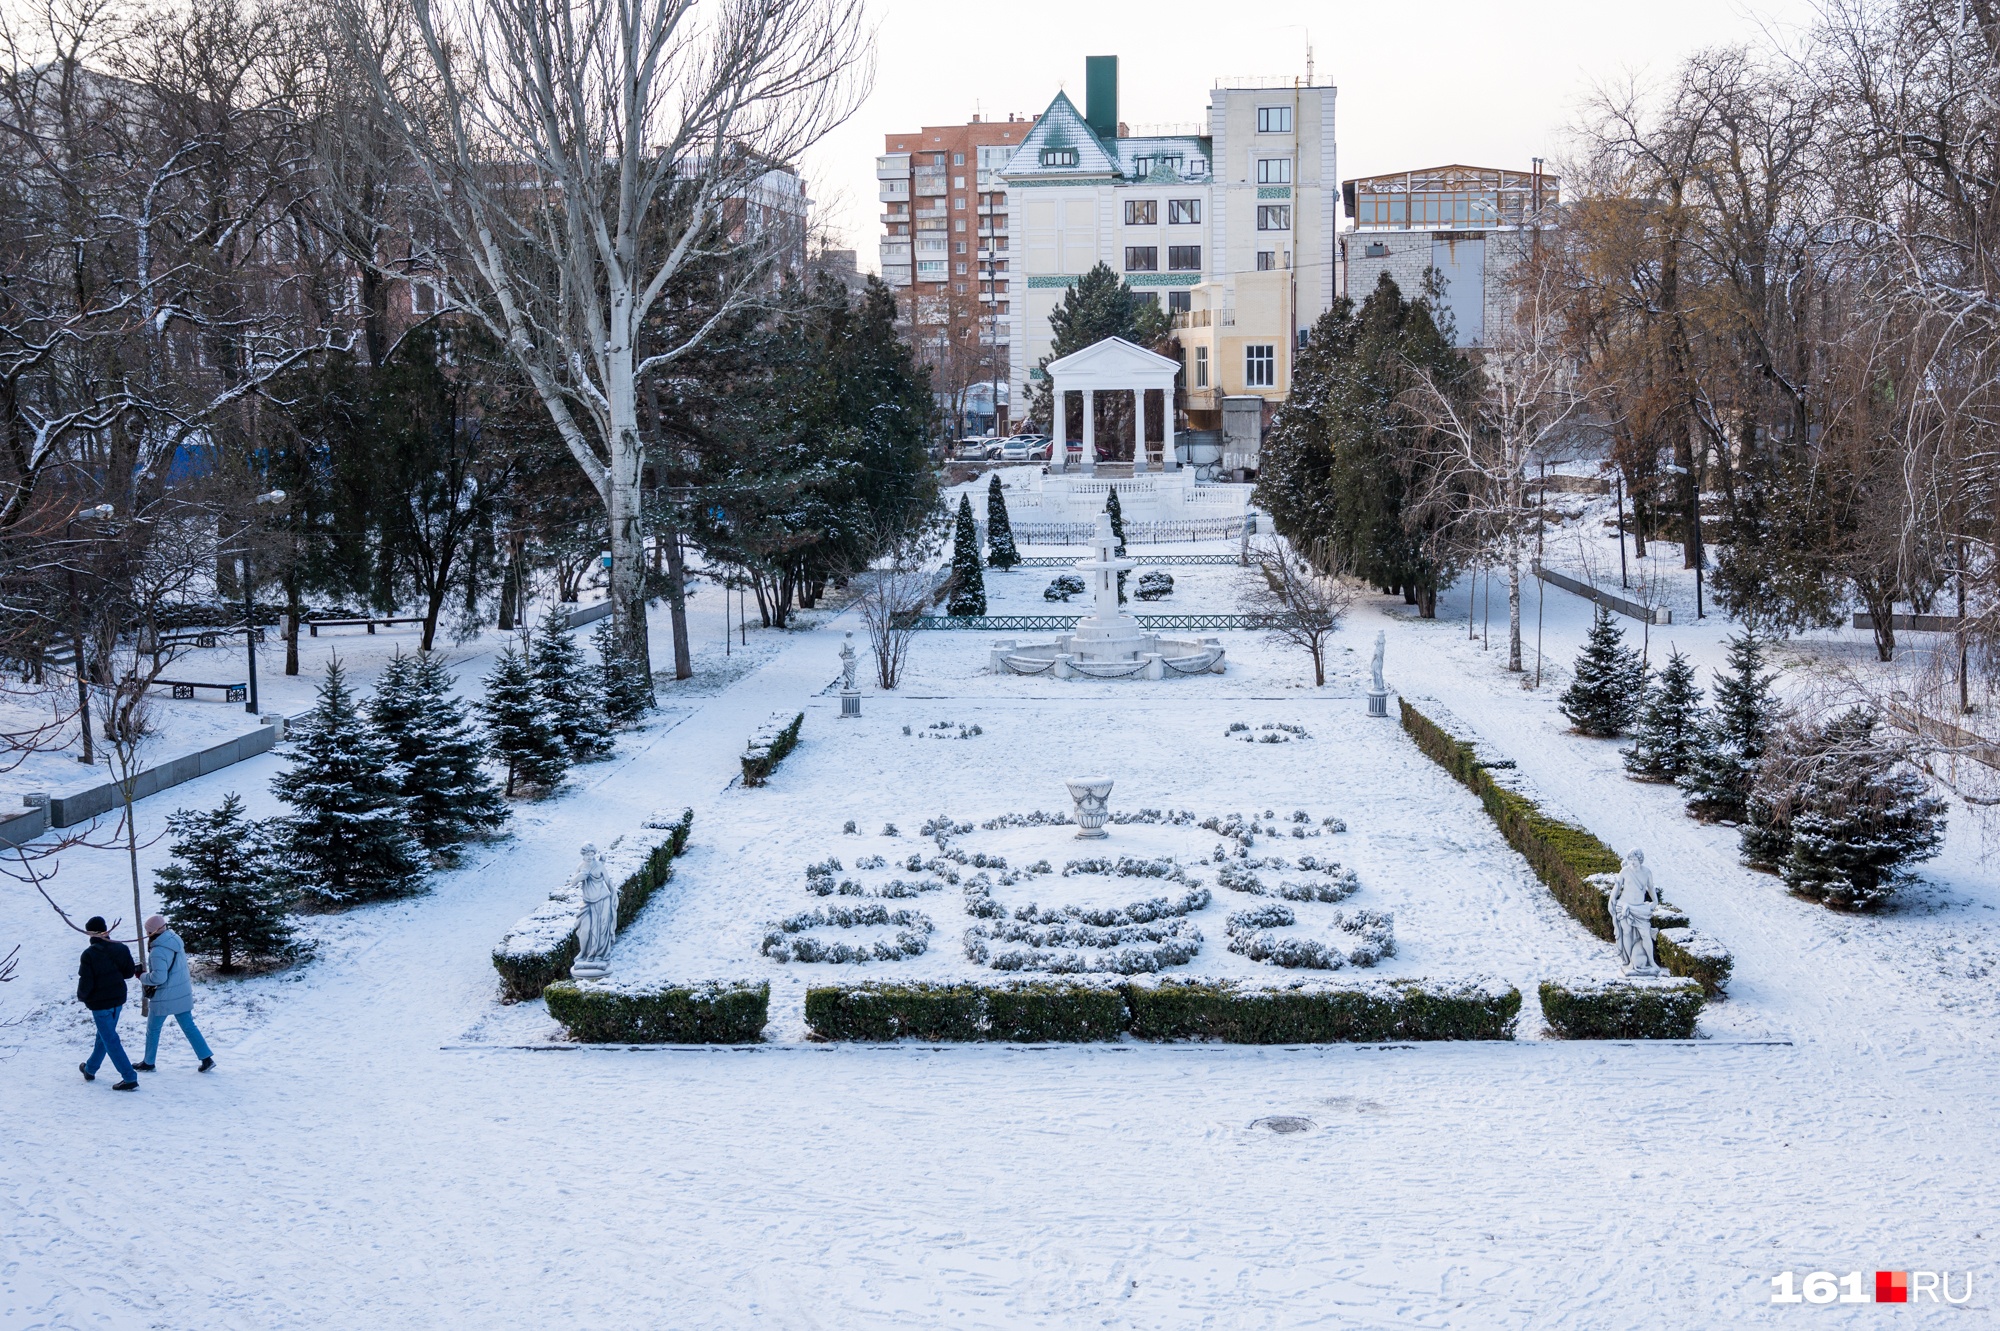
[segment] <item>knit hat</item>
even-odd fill
[[[156,913],[147,918],[144,925],[144,931],[150,937],[158,934],[168,928],[168,923],[165,917]]]
[[[90,933],[103,933],[108,932],[108,926],[103,916],[92,916],[85,922],[85,932]]]

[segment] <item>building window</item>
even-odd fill
[[[954,231],[963,232],[966,230],[965,219],[956,219],[953,227]]]
[[[1259,184],[1289,184],[1291,180],[1291,163],[1289,158],[1270,158],[1257,160],[1257,180]]]
[[[955,196],[953,205],[955,210],[964,210],[966,206],[966,202],[964,196]]]
[[[1197,346],[1195,350],[1194,387],[1206,389],[1209,385],[1209,348],[1205,346]]]
[[[1041,154],[1041,166],[1075,166],[1077,161],[1076,149],[1071,148],[1044,149]]]
[[[1010,313],[1010,302],[1003,300],[998,303],[998,313],[1004,315]]]
[[[1170,225],[1181,224],[1198,224],[1200,220],[1200,199],[1195,199],[1169,200],[1168,209],[1168,221]]]
[[[1291,209],[1289,205],[1259,205],[1257,209],[1257,229],[1261,231],[1285,231],[1290,229],[1291,221]]]
[[[1157,271],[1158,249],[1154,246],[1134,246],[1125,248],[1125,272],[1150,272]]]
[[[966,160],[963,152],[953,153],[953,160],[952,164],[955,166],[964,166]]]
[[[932,154],[932,166],[942,167],[945,163],[945,154],[941,153]]]
[[[1168,247],[1168,267],[1170,271],[1197,272],[1201,269],[1201,247],[1197,245],[1175,245]]]
[[[1288,106],[1272,106],[1257,108],[1257,129],[1259,133],[1289,133],[1292,129],[1292,108]]]
[[[946,275],[947,261],[943,260],[918,260],[916,266],[918,279],[928,281],[943,281]]]
[[[1124,205],[1125,225],[1155,225],[1157,221],[1157,202],[1152,200],[1127,200]]]
[[[953,179],[953,188],[958,189],[962,189],[966,188],[966,177],[962,176],[955,176]]]
[[[967,242],[961,241],[955,243],[954,252],[958,254],[965,254],[967,251]]]
[[[1256,256],[1256,271],[1270,271],[1276,268],[1275,251],[1257,251]]]
[[[1245,382],[1247,387],[1258,388],[1275,387],[1275,350],[1273,344],[1254,344],[1245,347]]]
[[[968,265],[963,262],[958,262],[955,267],[956,275],[963,276],[967,274]],[[963,291],[963,285],[961,284],[958,290]]]
[[[1168,313],[1185,313],[1191,311],[1191,292],[1183,290],[1168,292]]]

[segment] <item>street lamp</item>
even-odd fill
[[[250,547],[246,542],[243,552],[243,586],[245,609],[245,630],[247,677],[246,712],[255,716],[259,709],[255,646],[256,634]],[[275,489],[255,496],[252,501],[254,505],[271,505],[283,502],[287,496],[283,489]]]
[[[66,560],[69,596],[71,601],[74,662],[76,677],[82,750],[78,760],[85,764],[94,764],[86,671],[86,661],[80,599],[78,595],[74,560]],[[116,512],[109,503],[78,511],[66,522],[65,547],[70,544],[77,521],[109,519]]]

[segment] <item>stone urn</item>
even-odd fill
[[[1113,785],[1113,779],[1097,777],[1071,778],[1066,784],[1076,806],[1076,817],[1079,828],[1076,839],[1102,839],[1108,836],[1104,826],[1108,820],[1108,797]]]

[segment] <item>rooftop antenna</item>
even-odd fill
[[[1306,81],[1308,86],[1314,86],[1314,53],[1308,30],[1306,46]]]

